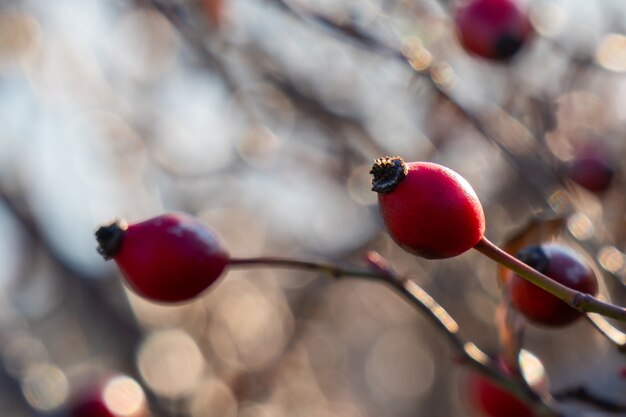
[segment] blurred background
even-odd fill
[[[0,414],[5,417],[66,416],[77,391],[114,372],[129,374],[143,387],[153,416],[279,417],[470,416],[462,388],[464,373],[443,337],[417,312],[382,284],[353,280],[336,281],[312,272],[273,270],[234,271],[206,295],[185,305],[165,306],[143,301],[123,287],[117,268],[98,257],[93,231],[116,217],[135,222],[166,211],[184,211],[198,216],[220,234],[233,256],[280,255],[360,266],[363,252],[374,248],[389,259],[398,272],[414,279],[459,321],[463,335],[488,352],[498,352],[498,331],[493,317],[500,299],[496,266],[474,252],[441,262],[418,259],[399,250],[383,230],[368,173],[374,158],[389,154],[441,163],[459,172],[473,185],[486,210],[488,238],[497,243],[510,243],[513,235],[529,240],[549,236],[583,251],[603,278],[603,294],[619,304],[625,301],[626,202],[622,175],[626,113],[626,5],[619,1],[580,2],[532,0],[528,5],[536,36],[508,65],[469,56],[457,43],[448,3],[429,0],[289,0],[79,0],[33,1],[3,0],[0,5]],[[586,385],[611,398],[624,399],[626,384],[618,375],[624,361],[612,345],[583,320],[563,330],[528,329],[525,346],[543,360],[555,391]],[[569,179],[562,169],[579,149],[591,146],[611,156],[617,174],[605,192],[590,192]],[[602,415],[578,404],[572,403],[581,415]],[[141,397],[135,388],[126,391],[127,400]]]

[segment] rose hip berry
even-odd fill
[[[488,417],[531,417],[535,416],[530,406],[519,399],[482,375],[477,373],[472,373],[467,380],[467,387],[466,392],[471,406],[483,416]],[[527,366],[529,370],[524,372],[527,383],[535,392],[541,393],[548,390],[548,379],[542,364],[536,357],[529,352],[523,350],[521,355],[527,356],[527,362],[531,363]],[[502,360],[496,359],[497,366],[507,375],[513,377],[514,373]],[[524,368],[524,360],[522,360],[520,365]]]
[[[592,145],[584,146],[577,150],[574,158],[566,163],[564,169],[567,176],[573,181],[584,188],[592,192],[599,193],[605,191],[609,188],[616,173],[616,169],[617,163],[611,154],[609,150],[599,145]]]
[[[127,376],[121,375],[114,375],[103,379],[81,391],[73,400],[70,408],[69,417],[150,417],[144,392],[140,385],[133,379]]]
[[[141,296],[154,301],[170,303],[188,301],[199,295],[220,277],[229,261],[229,255],[212,230],[195,218],[184,214],[166,214],[142,222],[128,225],[118,222],[100,228],[96,233],[100,253],[107,259],[114,259],[132,289]]]
[[[592,295],[596,295],[599,288],[598,281],[592,269],[574,252],[566,247],[555,244],[545,244],[540,246],[531,246],[521,250],[517,256],[523,262],[558,282],[575,290]],[[509,287],[513,306],[530,321],[536,324],[555,327],[564,326],[573,322],[583,315],[583,313],[571,307],[561,300],[520,277],[512,272]]]
[[[505,61],[513,57],[529,39],[532,35],[532,28],[526,11],[522,9],[516,0],[469,0],[461,3],[455,11],[454,17],[457,35],[463,48],[470,53],[488,59]]]
[[[438,259],[456,256],[475,246],[483,236],[485,228],[485,219],[481,204],[476,194],[467,181],[457,173],[441,165],[427,162],[412,162],[406,163],[399,157],[377,159],[371,171],[373,175],[373,190],[379,193],[378,197],[380,210],[383,220],[392,238],[404,249],[419,256],[431,259]]]

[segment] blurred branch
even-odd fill
[[[222,78],[233,96],[242,107],[252,125],[257,127],[263,125],[262,115],[258,111],[256,103],[242,88],[242,82],[235,77],[223,57],[212,51],[203,37],[202,32],[194,28],[189,18],[180,17],[188,14],[188,10],[172,4],[168,1],[150,0],[150,4],[167,18],[178,31],[187,43],[191,46],[202,61]],[[335,112],[312,97],[305,94],[285,78],[265,70],[264,76],[290,98],[297,107],[311,116],[328,124],[335,133],[337,127],[353,129],[371,149],[370,154],[379,154],[384,153],[381,148],[371,136],[364,126],[362,121],[357,118]],[[258,58],[259,51],[255,49],[245,53],[243,57],[249,61],[246,65],[257,65],[262,60]],[[176,173],[166,169],[166,173],[182,177]],[[351,151],[357,150],[356,146],[351,146]],[[201,173],[192,177],[202,177]],[[142,3],[147,0],[137,0]],[[359,153],[365,153],[361,148]],[[264,61],[269,57],[263,56]]]
[[[82,271],[75,268],[63,257],[45,235],[37,222],[32,216],[21,196],[8,193],[5,188],[0,186],[0,203],[4,206],[25,235],[31,242],[45,253],[64,278],[71,278],[78,279],[81,284],[82,292],[91,308],[99,311],[101,317],[105,316],[112,321],[117,331],[117,336],[129,342],[131,346],[136,346],[142,338],[141,332],[134,322],[124,319],[116,309],[104,299],[100,290],[95,284],[98,280]],[[171,415],[158,404],[154,397],[150,396],[151,408],[155,417]],[[136,375],[136,370],[134,369],[129,372]]]
[[[592,393],[587,387],[581,386],[569,388],[555,393],[552,396],[560,401],[570,400],[582,402],[593,406],[599,409],[610,412],[619,413],[626,412],[626,405],[617,403],[611,400],[604,398],[602,398],[596,394]]]
[[[207,44],[201,32],[195,29],[187,18],[185,21],[180,15],[185,15],[185,9],[182,10],[170,1],[148,0],[149,4],[166,18],[192,48],[204,64],[218,75],[222,79],[236,101],[240,104],[248,118],[252,126],[261,126],[260,117],[252,101],[245,95],[240,93],[241,83],[234,75],[234,71],[230,69],[224,59],[210,49]],[[137,0],[140,4],[146,2],[141,0]]]
[[[350,21],[338,22],[332,19],[308,9],[300,5],[295,5],[291,0],[269,0],[281,9],[291,15],[300,20],[309,21],[313,22],[326,29],[334,32],[343,35],[344,39],[352,41],[357,46],[381,54],[404,60],[404,54],[399,50],[365,31]]]
[[[456,321],[424,290],[411,280],[397,275],[382,256],[374,251],[366,253],[365,261],[370,266],[369,270],[346,269],[335,265],[282,258],[236,258],[231,260],[230,265],[234,267],[267,267],[292,268],[320,272],[336,278],[353,277],[358,277],[381,282],[388,284],[427,318],[447,340],[454,350],[464,358],[462,362],[484,375],[512,394],[528,403],[542,415],[557,417],[562,415],[551,403],[551,398],[542,398],[528,386],[525,382],[511,377],[500,370],[491,359],[474,344],[466,341],[459,334],[459,327]]]
[[[338,22],[298,5],[289,0],[270,0],[276,5],[298,19],[312,22],[332,33],[339,34],[345,39],[366,50],[396,59],[409,67],[416,75],[427,81],[431,88],[441,97],[451,104],[458,113],[474,126],[481,136],[498,148],[511,163],[514,168],[526,182],[530,183],[530,190],[538,196],[542,202],[546,202],[545,183],[546,178],[551,178],[560,184],[560,179],[543,164],[535,162],[542,160],[538,155],[534,158],[529,158],[527,162],[533,165],[525,168],[519,158],[498,138],[493,134],[480,116],[462,104],[443,86],[434,79],[432,69],[437,67],[437,63],[432,63],[424,69],[416,69],[412,64],[409,53],[378,38],[351,22]],[[541,173],[540,178],[536,173]]]
[[[25,236],[35,244],[40,245],[45,252],[60,269],[64,273],[71,276],[85,276],[83,273],[73,268],[47,240],[36,221],[28,210],[24,201],[18,196],[10,194],[2,187],[0,187],[0,203],[4,205],[7,210],[25,234]],[[94,279],[90,275],[87,279]]]
[[[361,138],[370,149],[368,155],[374,154],[379,155],[385,153],[384,149],[380,146],[370,134],[365,127],[362,120],[356,116],[344,115],[339,114],[321,103],[319,100],[304,91],[288,79],[275,74],[267,73],[264,77],[274,85],[294,103],[298,108],[314,118],[322,121],[327,124],[332,128],[346,128],[353,129]],[[360,143],[358,149],[355,147],[360,153],[367,153],[362,147],[363,143]]]

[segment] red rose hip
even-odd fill
[[[572,289],[595,296],[599,288],[598,281],[592,269],[574,252],[566,247],[555,244],[546,244],[539,246],[531,246],[521,250],[517,257],[525,263],[556,281]],[[583,315],[583,313],[571,307],[561,300],[515,274],[511,273],[509,288],[513,306],[530,321],[536,324],[555,327],[565,326],[573,322]]]
[[[229,261],[229,255],[212,230],[195,218],[184,214],[166,214],[142,222],[128,225],[117,222],[100,228],[96,233],[99,246],[98,251],[107,259],[113,258],[117,263],[130,287],[139,295],[153,301],[169,303],[188,301],[199,295],[220,277]]]
[[[505,61],[513,57],[529,39],[532,35],[532,27],[526,12],[520,6],[516,0],[468,0],[463,2],[456,8],[454,17],[458,39],[465,50],[470,53],[488,59]]]
[[[617,162],[609,150],[599,144],[589,144],[578,149],[573,159],[566,163],[564,169],[566,175],[573,181],[589,191],[596,193],[601,193],[609,189],[615,176],[616,172]]]
[[[441,165],[427,162],[414,162],[404,163],[400,157],[377,159],[371,171],[373,175],[373,190],[379,193],[378,199],[381,215],[391,237],[404,249],[419,256],[431,259],[438,259],[456,256],[475,246],[483,236],[485,228],[485,219],[481,204],[476,194],[467,181],[457,173]]]
[[[466,392],[470,404],[481,416],[490,417],[531,417],[535,416],[530,406],[502,388],[481,374],[473,372],[466,381]],[[548,377],[540,360],[529,352],[522,350],[520,364],[528,385],[539,394],[545,394],[548,390]],[[500,359],[496,359],[497,366],[507,375],[513,376],[514,372]]]

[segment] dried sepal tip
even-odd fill
[[[401,157],[392,157],[386,156],[375,160],[374,164],[370,172],[373,176],[372,183],[372,191],[384,194],[391,192],[408,174],[408,168]]]

